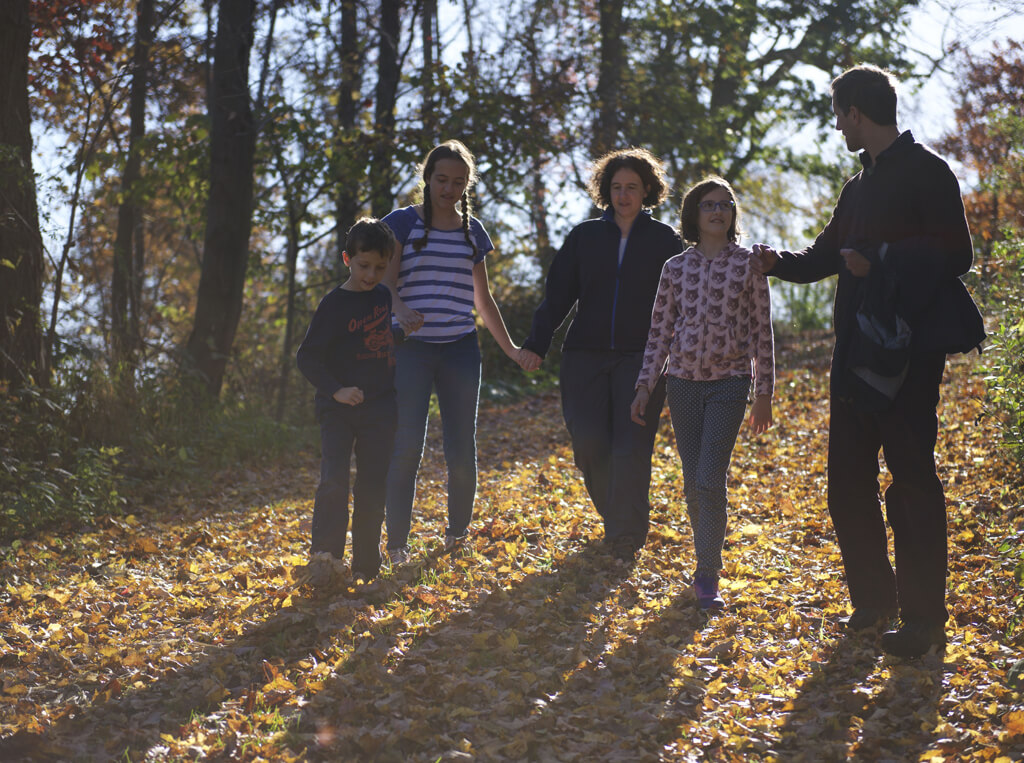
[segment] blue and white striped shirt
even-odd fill
[[[484,260],[486,254],[493,250],[493,244],[481,223],[475,218],[470,218],[470,235],[476,243],[478,250],[475,257],[461,227],[455,230],[431,229],[425,246],[417,252],[412,244],[424,236],[425,226],[414,207],[410,206],[392,212],[382,219],[394,232],[398,241],[403,246],[397,284],[398,294],[404,303],[424,316],[424,326],[409,337],[425,342],[449,342],[462,338],[475,330],[473,270],[475,264]]]

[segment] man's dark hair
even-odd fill
[[[345,250],[349,256],[353,256],[362,251],[376,251],[383,255],[389,261],[395,252],[396,240],[394,233],[388,225],[377,218],[363,217],[353,224],[347,234]]]
[[[845,71],[831,83],[830,91],[836,105],[845,115],[853,105],[863,114],[880,126],[896,125],[897,112],[897,97],[894,78],[889,72],[871,64],[861,64]]]

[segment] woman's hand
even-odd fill
[[[771,427],[772,423],[772,399],[770,395],[759,395],[755,399],[751,409],[749,420],[749,425],[755,434],[761,434]]]
[[[630,408],[631,420],[636,423],[642,426],[646,426],[645,416],[650,394],[649,390],[645,387],[641,386],[636,389],[636,392]]]
[[[523,371],[530,372],[536,371],[542,365],[542,359],[539,355],[528,349],[524,348],[519,348],[516,355],[515,359]]]

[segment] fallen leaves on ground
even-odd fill
[[[411,562],[366,585],[343,578],[331,589],[314,591],[301,584],[318,463],[313,455],[298,469],[278,465],[224,477],[223,487],[202,497],[184,490],[161,506],[143,507],[81,535],[41,538],[9,548],[0,568],[0,759],[55,760],[658,760],[1016,760],[1024,756],[1021,678],[1022,633],[1012,555],[1024,531],[1020,494],[1008,485],[994,450],[997,438],[982,410],[983,383],[972,361],[957,361],[944,388],[939,454],[950,516],[949,644],[945,653],[905,662],[880,655],[876,635],[846,637],[834,623],[848,609],[840,559],[824,506],[827,409],[824,366],[812,363],[779,372],[775,427],[763,437],[742,433],[733,460],[730,528],[722,583],[729,610],[708,618],[698,613],[690,588],[693,554],[677,457],[666,413],[653,464],[651,536],[635,568],[620,565],[601,547],[599,523],[574,468],[555,393],[480,409],[480,488],[470,542],[452,556],[441,553],[445,508],[443,461],[436,433],[431,435],[419,485]]]

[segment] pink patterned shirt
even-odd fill
[[[655,303],[641,371],[636,386],[651,388],[664,369],[670,375],[694,381],[718,380],[738,375],[753,375],[755,395],[772,395],[774,386],[774,347],[768,278],[749,267],[750,250],[731,243],[710,260],[693,247],[669,259],[663,268]]]

